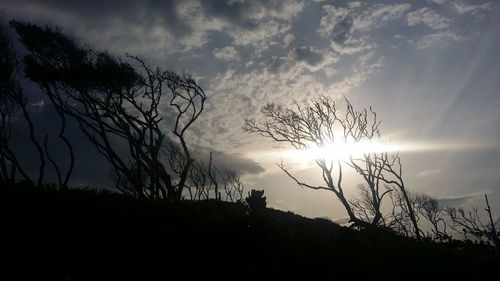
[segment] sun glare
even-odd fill
[[[356,158],[368,153],[376,153],[398,151],[398,146],[394,145],[371,142],[358,142],[356,143],[331,143],[321,146],[313,145],[309,148],[300,150],[290,150],[285,152],[286,155],[293,158],[298,161],[312,161],[321,159],[330,160],[346,160],[351,157]]]

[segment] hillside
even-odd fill
[[[326,274],[332,278],[344,276],[390,278],[468,274],[493,277],[500,266],[500,255],[489,247],[459,242],[444,244],[411,240],[383,231],[358,231],[342,227],[326,220],[305,218],[292,213],[269,209],[258,215],[248,215],[242,205],[212,201],[170,203],[158,201],[143,201],[112,193],[101,193],[90,190],[75,190],[63,191],[16,186],[0,188],[6,233],[8,280],[28,279],[73,280],[120,279],[140,280],[155,279],[261,279],[274,276],[278,278],[304,276],[310,278]]]

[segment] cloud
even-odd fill
[[[127,51],[137,53],[148,53],[152,54],[163,53],[179,47],[173,37],[181,37],[190,34],[192,30],[180,20],[175,11],[175,1],[151,1],[148,6],[134,1],[21,1],[11,1],[7,0],[2,3],[1,7],[9,17],[23,20],[27,20],[37,23],[59,25],[65,32],[74,34],[95,47],[110,49],[121,52]]]
[[[450,0],[427,0],[429,2],[431,2],[441,5],[446,3]]]
[[[490,190],[482,190],[484,191],[479,191],[472,194],[464,195],[463,196],[443,198],[437,199],[440,206],[449,206],[451,207],[468,205],[469,204],[473,201],[480,198],[480,197],[484,197],[485,194],[489,194],[493,192]]]
[[[330,93],[336,96],[344,96],[348,95],[351,91],[360,86],[367,80],[376,72],[383,66],[384,57],[380,57],[376,56],[376,53],[372,51],[360,56],[359,57],[357,63],[354,64],[352,72],[350,75],[347,75],[341,80],[332,84],[330,87]]]
[[[440,45],[442,46],[450,42],[459,42],[468,39],[456,33],[449,31],[442,31],[440,32],[435,33],[431,34],[428,34],[424,36],[416,42],[416,47],[419,49],[425,49],[433,46]]]
[[[283,35],[283,39],[284,47],[287,48],[288,48],[295,39],[295,36],[292,34],[289,33],[284,36]]]
[[[204,10],[209,14],[226,19],[228,21],[245,28],[254,28],[260,20],[271,17],[285,20],[289,20],[299,12],[303,7],[304,3],[300,0],[290,1],[286,3],[278,0],[265,1],[267,0],[243,1],[211,0],[213,1],[201,1]]]
[[[375,48],[376,44],[374,43],[369,43],[367,39],[362,37],[358,39],[350,37],[343,42],[341,43],[337,43],[336,41],[332,41],[331,44],[331,48],[336,52],[340,54],[352,55],[363,51],[368,50]]]
[[[304,4],[302,0],[289,1],[285,4],[281,1],[202,1],[198,0],[172,1],[159,1],[155,0],[138,2],[129,0],[121,1],[58,1],[18,1],[6,0],[1,6],[12,17],[45,23],[56,24],[73,33],[77,34],[96,47],[144,54],[148,53],[158,57],[168,54],[186,52],[202,47],[210,41],[211,32],[222,32],[228,35],[236,45],[249,45],[261,50],[266,46],[265,42],[276,40],[285,33],[290,20],[303,8]]]
[[[340,9],[334,6],[326,5],[322,7],[326,13],[321,19],[318,31],[323,37],[331,39],[331,48],[336,52],[340,54],[346,54],[351,55],[373,47],[373,45],[369,44],[365,38],[355,38],[353,34],[353,20],[350,14],[351,12],[349,9],[340,7]]]
[[[319,27],[318,31],[321,35],[325,37],[329,37],[336,25],[341,22],[340,26],[344,26],[343,28],[339,27],[338,29],[343,30],[349,29],[352,25],[352,19],[348,18],[347,17],[350,11],[346,8],[338,7],[331,5],[323,5],[323,9],[327,14],[321,18]]]
[[[290,51],[290,54],[292,58],[299,62],[304,62],[308,64],[309,65],[314,66],[319,64],[324,60],[323,56],[320,52],[315,49],[311,47],[307,47],[303,46],[305,47],[299,47],[295,48]]]
[[[410,4],[376,4],[371,7],[365,10],[355,18],[354,23],[354,29],[362,31],[369,31],[380,27],[390,22],[398,19],[402,17],[410,8]]]
[[[323,8],[326,14],[321,18],[318,32],[321,36],[331,39],[331,45],[332,49],[340,54],[345,54],[350,55],[374,48],[376,44],[372,42],[368,33],[404,16],[405,12],[410,9],[410,4],[375,4],[363,10],[361,2],[347,7],[338,7],[331,5],[324,5]]]
[[[263,167],[252,159],[247,158],[242,155],[238,153],[226,153],[218,151],[213,151],[213,157],[214,161],[220,165],[236,172],[240,175],[244,175],[249,174],[254,175],[259,174],[265,171]]]
[[[205,14],[205,19],[215,17],[227,22],[221,30],[232,38],[233,44],[240,46],[253,46],[258,54],[271,44],[278,44],[278,39],[286,34],[289,29],[289,22],[304,8],[304,2],[300,0],[287,1],[286,3],[277,0],[265,1],[231,1],[218,0],[214,1],[202,1],[200,2]],[[203,30],[203,23],[195,25]]]
[[[349,8],[340,7],[336,7],[332,5],[324,5],[323,8],[326,14],[320,21],[320,27],[318,31],[324,36],[327,36],[333,33],[340,37],[343,31],[349,31],[351,28],[355,31],[370,31],[381,27],[391,21],[401,18],[410,8],[410,4],[375,4],[363,10],[357,9],[362,6],[359,2],[357,5],[350,5]]]
[[[332,220],[330,221],[334,221],[333,222],[342,226],[348,226],[352,223],[350,223],[350,218],[348,217],[338,217],[340,218],[335,218]],[[325,218],[328,219],[330,218]]]
[[[261,165],[255,161],[239,153],[229,153],[206,147],[196,146],[193,150],[193,155],[196,155],[196,161],[203,161],[208,164],[210,152],[212,155],[213,163],[220,169],[228,169],[234,172],[238,175],[257,175],[265,171]]]
[[[40,109],[44,107],[45,105],[45,100],[42,99],[36,102],[32,103],[31,104],[32,107]]]
[[[449,19],[445,18],[435,11],[425,7],[420,9],[413,11],[407,14],[407,22],[408,26],[413,26],[423,24],[434,30],[442,29],[450,27]]]
[[[478,5],[470,4],[466,1],[454,1],[452,4],[453,10],[459,14],[463,14],[468,13],[474,14],[482,10],[488,10],[492,9],[492,7],[491,3],[485,3]]]
[[[240,59],[240,57],[237,50],[232,46],[228,46],[221,48],[217,48],[212,51],[213,56],[218,59],[227,61],[238,60]]]
[[[428,177],[437,175],[441,173],[441,169],[434,169],[432,170],[424,170],[420,172],[415,176],[419,177]]]

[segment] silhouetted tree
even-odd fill
[[[9,145],[12,133],[11,130],[11,120],[13,116],[21,107],[16,103],[14,98],[16,94],[15,91],[17,87],[14,75],[17,62],[13,48],[9,38],[3,26],[0,26],[0,116],[1,120],[0,127],[0,183],[4,184],[15,182],[16,170],[18,165],[17,160]]]
[[[1,121],[0,128],[0,183],[13,183],[16,179],[17,170],[25,180],[33,184],[42,185],[45,173],[46,162],[43,149],[35,134],[35,130],[28,107],[28,102],[19,83],[19,73],[21,65],[11,41],[4,27],[0,25],[0,117]],[[15,154],[9,145],[12,135],[12,119],[19,111],[28,127],[30,140],[33,144],[37,151],[40,164],[36,182],[25,172]]]
[[[444,209],[450,220],[450,227],[459,233],[463,234],[465,239],[467,239],[469,234],[476,238],[476,239],[489,241],[499,249],[500,249],[500,231],[496,231],[496,224],[500,221],[500,217],[493,219],[491,209],[487,195],[485,195],[486,208],[484,209],[488,216],[488,222],[486,223],[481,220],[477,207],[473,207],[472,210],[467,211],[462,208],[450,207]]]
[[[28,52],[25,58],[26,76],[37,83],[56,108],[64,123],[64,116],[70,116],[75,120],[86,137],[108,161],[116,172],[116,188],[124,192],[138,197],[181,199],[190,167],[194,160],[191,156],[185,137],[186,130],[196,121],[203,110],[206,97],[204,92],[188,74],[180,75],[173,72],[150,67],[145,60],[135,56],[128,56],[126,60],[115,57],[105,52],[100,52],[87,47],[82,47],[73,40],[58,30],[47,27],[40,27],[32,24],[13,21],[11,25],[15,28]],[[184,160],[181,166],[180,176],[175,180],[171,175],[171,171],[165,164],[162,158],[166,145],[174,144],[179,146]],[[172,131],[172,138],[165,133],[168,128]]]
[[[213,194],[213,198],[217,200],[223,200],[229,202],[237,202],[242,200],[244,188],[243,182],[237,173],[225,167],[218,167],[214,162],[211,151],[210,151],[208,162],[202,161],[195,161],[192,168],[189,173],[188,181],[189,185],[188,186],[191,199],[195,200],[210,199],[210,195]]]
[[[397,191],[394,196],[399,197],[396,201],[400,210],[405,213],[407,217],[411,222],[413,229],[412,231],[417,239],[421,239],[422,232],[419,226],[417,215],[414,210],[414,206],[415,202],[411,200],[409,192],[407,191],[403,177],[403,173],[401,159],[398,153],[392,154],[385,152],[376,157],[375,161],[379,163],[382,173],[377,174],[377,178],[389,185],[396,187]],[[405,202],[400,202],[402,198]]]
[[[245,189],[245,186],[240,176],[235,172],[229,169],[224,169],[221,174],[223,185],[225,196],[225,201],[232,202],[240,202],[243,198],[243,193]]]
[[[260,109],[264,119],[261,123],[253,119],[247,119],[243,128],[246,132],[259,134],[278,142],[283,142],[291,145],[297,149],[307,149],[313,147],[323,147],[327,145],[354,143],[365,141],[376,141],[379,136],[379,127],[380,123],[377,119],[376,113],[371,109],[355,110],[346,98],[346,108],[344,112],[338,111],[336,102],[329,97],[321,96],[303,105],[295,103],[293,108],[270,103]],[[347,161],[333,155],[327,155],[314,161],[321,170],[323,180],[327,186],[317,186],[308,184],[297,179],[281,162],[278,166],[301,187],[319,190],[327,190],[333,192],[345,208],[351,222],[358,226],[378,225],[383,217],[380,210],[382,198],[388,193],[381,190],[379,186],[380,182],[383,178],[380,174],[387,169],[380,164],[387,165],[388,161],[382,161],[374,155],[366,154],[359,159],[351,158]],[[343,166],[344,162],[354,168],[365,180],[366,185],[361,185],[362,199],[348,200],[344,192],[342,184],[343,178]],[[370,210],[361,210],[366,208]]]
[[[363,184],[359,184],[358,187],[359,193],[358,197],[353,198],[348,200],[353,210],[360,219],[367,222],[370,222],[375,225],[385,225],[385,218],[382,213],[381,209],[381,205],[383,197],[390,191],[388,190],[381,194],[380,193],[370,189],[367,185]]]
[[[439,206],[439,201],[433,198],[426,194],[413,194],[412,200],[416,202],[415,206],[416,206],[415,211],[428,221],[431,226],[432,239],[442,241],[446,239],[451,239],[447,232],[447,223],[444,217],[444,209]]]
[[[391,203],[391,209],[387,221],[386,226],[390,229],[401,235],[408,237],[415,235],[412,226],[412,222],[408,214],[409,214],[406,201],[401,193],[398,189],[391,186],[387,186],[387,189],[390,190],[389,196]]]
[[[384,169],[387,163],[381,160],[384,159],[375,152],[374,153],[364,153],[362,156],[355,158],[351,155],[349,156],[349,160],[345,162],[357,172],[364,179],[365,183],[359,185],[360,197],[349,200],[354,210],[360,218],[374,225],[384,225],[385,223],[383,214],[381,210],[383,198],[392,190],[388,189],[384,190],[381,189],[383,180],[381,180]]]
[[[208,172],[205,163],[202,161],[195,161],[192,166],[189,173],[188,181],[188,185],[187,185],[191,200],[205,200],[209,199],[210,195],[210,189],[212,184],[208,176]]]
[[[245,200],[248,209],[250,213],[254,214],[258,214],[265,210],[267,205],[266,198],[264,195],[264,190],[256,190],[252,189],[249,193],[248,191],[248,196]]]

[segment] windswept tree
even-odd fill
[[[61,122],[58,137],[62,140],[68,151],[69,158],[68,167],[65,172],[50,154],[48,142],[49,142],[49,135],[45,135],[43,143],[43,153],[56,172],[59,187],[66,189],[74,168],[75,161],[74,150],[70,140],[66,137],[65,133],[67,125],[66,115],[62,111],[60,107],[54,106]],[[11,24],[18,32],[18,34],[23,34],[22,39],[29,51],[37,48],[41,48],[50,44],[58,45],[58,48],[70,48],[69,42],[64,42],[61,37],[53,36],[40,36],[36,32],[35,26],[18,22],[12,21]],[[44,54],[37,54],[44,57],[37,58],[41,61],[44,60],[49,60],[54,61],[59,60],[63,60],[60,53],[55,52],[53,49],[45,49]],[[32,69],[29,69],[33,60],[33,57],[25,57],[26,66],[25,71],[27,74],[31,74]],[[76,59],[82,53],[73,53],[64,60]],[[56,104],[55,98],[51,95],[47,95],[52,104]],[[46,91],[47,84],[39,83],[42,91]],[[41,154],[42,149],[38,148]],[[49,76],[50,74],[41,74]]]
[[[25,58],[25,72],[27,77],[38,84],[60,115],[64,126],[66,115],[77,122],[84,135],[110,163],[116,174],[116,188],[135,197],[161,198],[175,200],[181,199],[189,171],[194,161],[191,155],[186,139],[186,132],[202,113],[206,95],[190,75],[181,75],[149,66],[144,59],[134,56],[128,56],[124,59],[80,45],[74,40],[56,29],[14,21],[10,24],[15,28],[28,52]],[[171,168],[164,159],[166,145],[178,145],[183,156],[179,177],[173,177]]]
[[[33,184],[42,185],[44,179],[46,162],[43,148],[36,136],[35,129],[28,107],[28,101],[19,82],[19,73],[21,69],[21,63],[18,58],[12,43],[4,27],[0,24],[0,183],[6,184],[15,182],[17,172],[20,173],[23,179]],[[39,167],[37,179],[33,180],[23,168],[18,158],[10,146],[12,131],[13,118],[19,113],[28,126],[30,140],[36,149],[39,160]]]
[[[262,118],[258,120],[252,119],[247,119],[243,128],[246,132],[258,134],[278,142],[288,144],[299,150],[319,149],[322,153],[314,161],[321,171],[321,176],[325,185],[314,185],[301,181],[288,170],[283,163],[278,165],[283,171],[301,187],[319,190],[325,190],[333,192],[346,210],[351,222],[355,225],[364,227],[373,226],[386,226],[390,224],[382,212],[382,201],[394,188],[384,188],[387,185],[396,187],[399,193],[406,197],[399,156],[386,152],[380,138],[379,128],[380,122],[372,108],[356,110],[346,98],[343,111],[334,100],[325,96],[320,96],[303,105],[295,102],[293,106],[287,107],[271,103],[261,108]],[[363,184],[359,185],[360,196],[353,198],[348,198],[344,189],[343,176],[345,167],[351,167],[364,180]],[[345,158],[345,150],[357,145],[372,148],[355,155],[350,154]],[[420,232],[411,206],[406,206],[415,230],[415,237],[420,238]],[[409,202],[405,199],[402,203]]]

